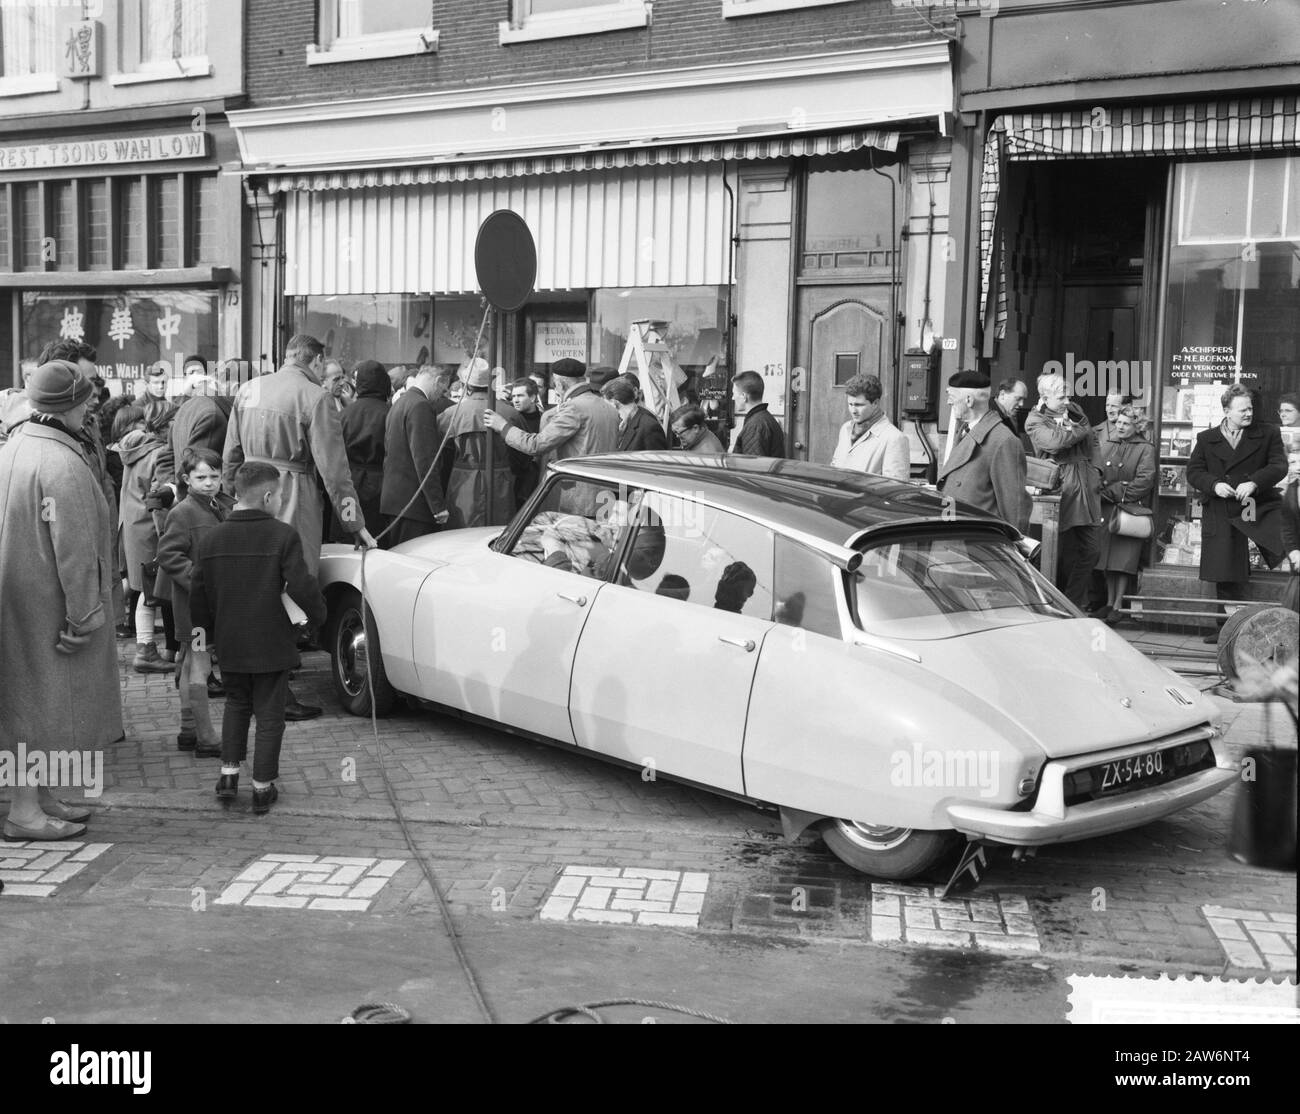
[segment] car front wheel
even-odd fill
[[[369,716],[372,710],[372,689],[374,715],[381,717],[390,714],[397,701],[398,693],[388,682],[372,615],[368,624],[364,621],[361,595],[350,590],[340,599],[331,628],[330,647],[334,688],[342,707],[351,714],[362,717]]]
[[[952,850],[956,842],[955,833],[895,827],[841,819],[833,819],[822,823],[821,833],[825,843],[834,855],[853,868],[870,876],[891,880],[907,880],[923,873],[935,865]]]

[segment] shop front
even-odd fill
[[[278,278],[259,293],[260,318],[278,352],[293,330],[316,334],[347,368],[368,357],[387,364],[461,366],[473,352],[482,316],[473,256],[478,229],[489,214],[506,208],[522,215],[537,242],[538,276],[530,302],[513,314],[491,315],[480,353],[511,377],[540,374],[568,356],[591,366],[636,367],[638,344],[655,350],[680,399],[697,399],[715,420],[725,421],[733,375],[751,369],[763,375],[770,411],[785,425],[792,455],[828,461],[842,414],[850,353],[859,372],[880,374],[892,406],[899,337],[892,323],[903,310],[906,163],[918,141],[942,153],[942,115],[952,107],[948,44],[928,43],[638,75],[568,80],[539,85],[231,113],[262,228],[275,229]],[[846,301],[854,305],[848,313],[823,312]]]
[[[1144,587],[1161,579],[1195,578],[1200,561],[1202,504],[1185,479],[1196,434],[1222,421],[1221,395],[1234,382],[1258,392],[1255,422],[1280,425],[1280,404],[1300,389],[1300,113],[1296,96],[1265,96],[1166,105],[1009,114],[994,119],[986,144],[981,188],[980,303],[984,358],[994,380],[1023,378],[1035,403],[1037,376],[1058,372],[1094,426],[1104,421],[1107,396],[1132,395],[1148,420],[1147,437],[1157,449],[1160,477],[1150,500],[1155,516]],[[1287,447],[1300,450],[1300,427],[1282,430]],[[1266,568],[1252,544],[1254,568]]]
[[[97,349],[100,374],[114,393],[139,391],[149,370],[163,363],[179,379],[186,361],[197,356],[211,364],[239,353],[242,202],[239,178],[220,173],[234,153],[233,136],[222,121],[202,115],[203,129],[195,128],[199,114],[117,133],[25,135],[22,143],[0,143],[0,349],[4,354],[6,387],[18,383],[22,361],[35,359],[50,340],[77,339]]]

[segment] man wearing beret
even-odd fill
[[[560,405],[544,414],[537,434],[526,433],[496,413],[487,410],[482,417],[488,426],[504,436],[509,447],[540,459],[550,457],[557,459],[606,454],[616,451],[618,436],[618,417],[587,378],[585,366],[579,361],[566,358],[553,363],[551,371]]]
[[[0,748],[18,757],[20,745],[28,757],[54,752],[79,751],[87,755],[123,738],[123,727],[113,614],[114,520],[89,464],[86,446],[80,439],[94,387],[74,362],[56,361],[39,366],[27,385],[27,399],[33,411],[0,451],[0,647]],[[51,841],[73,838],[84,833],[88,810],[59,800],[48,785],[15,787],[3,835],[12,840]]]
[[[1023,533],[1028,529],[1031,505],[1026,490],[1026,471],[1025,454],[1021,442],[1007,427],[1002,414],[991,406],[991,385],[988,377],[971,370],[951,376],[948,387],[948,398],[953,420],[961,423],[962,433],[939,471],[938,487],[945,495],[996,516],[1014,525]]]

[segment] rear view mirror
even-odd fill
[[[1014,543],[1017,549],[1027,561],[1033,562],[1040,552],[1042,543],[1027,536],[1022,536]]]

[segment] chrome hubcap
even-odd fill
[[[913,829],[882,825],[875,825],[858,821],[841,820],[836,820],[836,827],[843,836],[858,847],[871,851],[885,851],[899,846],[911,836]]]
[[[358,697],[365,691],[367,684],[367,650],[365,629],[360,614],[350,610],[340,621],[336,638],[336,669],[342,687],[350,697]]]

